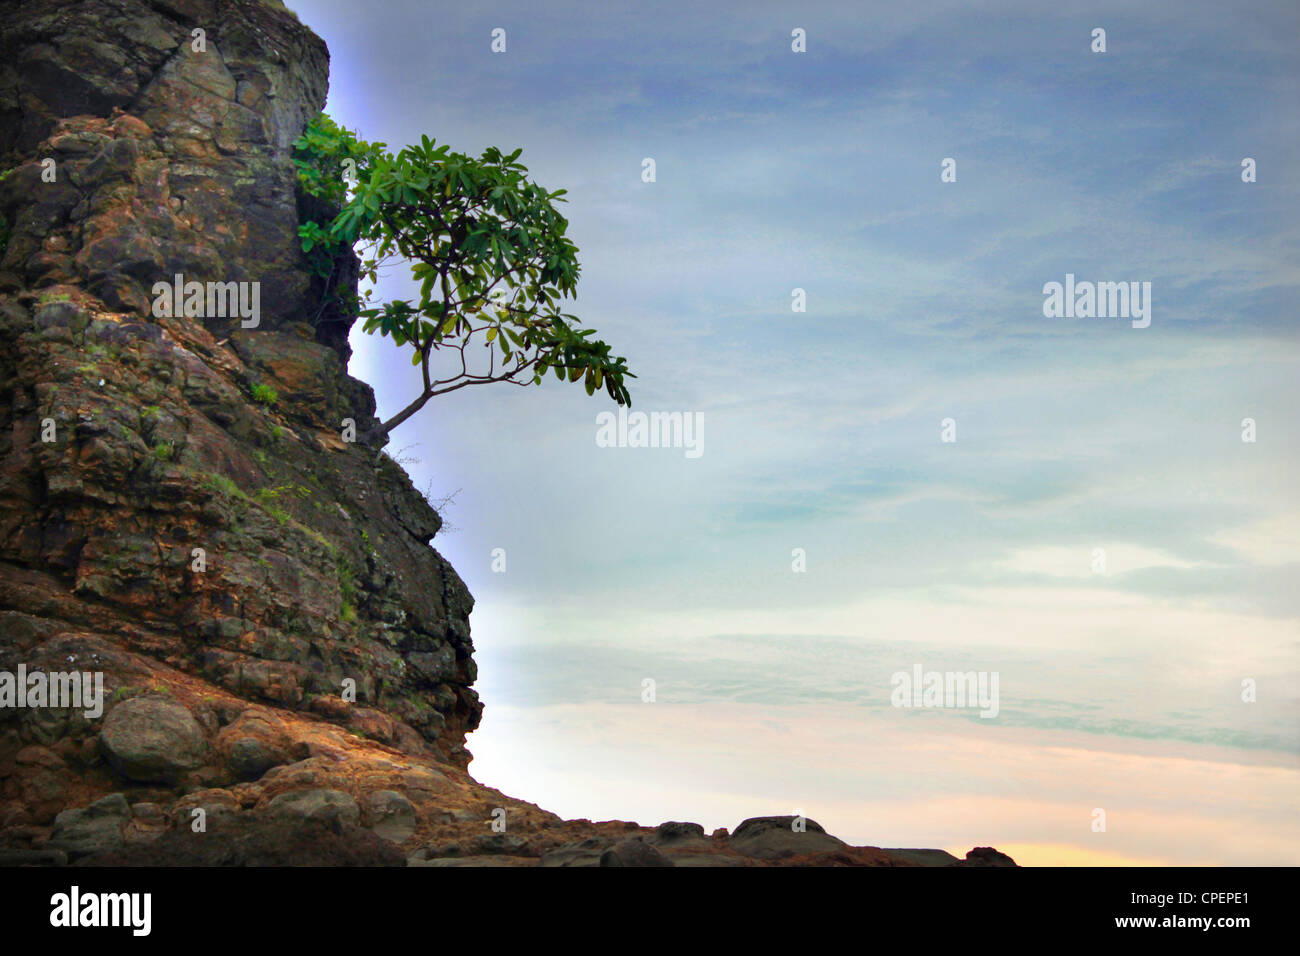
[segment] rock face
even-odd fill
[[[465,766],[464,737],[480,720],[467,618],[473,601],[454,570],[428,545],[442,521],[391,459],[341,439],[347,418],[363,433],[374,423],[373,394],[345,373],[347,324],[323,322],[297,236],[299,213],[290,145],[325,99],[328,59],[323,43],[282,8],[260,2],[90,0],[79,3],[0,3],[0,210],[10,230],[0,263],[0,600],[6,637],[0,667],[40,658],[48,640],[76,633],[109,641],[123,664],[145,657],[246,699],[315,714]],[[241,316],[158,317],[151,288],[178,275],[186,281],[258,283],[260,313],[250,329]],[[255,778],[283,754],[255,736],[222,752],[229,770],[242,779]],[[142,781],[130,761],[107,740],[104,752],[120,771]],[[110,692],[143,691],[109,668]],[[355,681],[356,707],[340,700],[347,680]]]
[[[15,2],[0,4],[6,24],[0,50],[0,88],[8,92],[0,106],[0,169],[14,169],[4,207],[14,230],[7,267],[33,289],[72,281],[101,299],[111,310],[146,314],[153,281],[176,272],[204,281],[258,281],[269,328],[285,328],[308,319],[308,279],[297,254],[298,215],[293,168],[284,159],[307,119],[321,108],[327,88],[328,55],[323,43],[291,16],[256,0],[173,0],[154,3],[83,0],[62,4]],[[54,159],[59,175],[53,184],[42,181],[33,159]]]
[[[469,776],[465,737],[481,720],[468,618],[474,602],[458,575],[430,544],[443,522],[393,459],[345,439],[377,425],[372,390],[346,373],[348,318],[327,305],[302,256],[296,230],[309,203],[297,192],[290,146],[326,98],[328,57],[324,44],[279,3],[262,0],[0,0],[0,673],[102,674],[102,709],[50,701],[0,707],[0,863],[247,864],[468,865],[768,865],[775,863],[905,864],[884,851],[847,847],[815,826],[796,834],[774,817],[706,838],[698,825],[568,821],[480,785]],[[246,309],[165,309],[156,283],[232,283]],[[356,259],[343,256],[334,276],[355,280]],[[1002,863],[996,851],[977,851],[972,866]]]

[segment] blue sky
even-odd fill
[[[518,148],[537,182],[568,191],[566,211],[584,270],[572,310],[630,360],[634,409],[701,414],[704,451],[597,447],[595,416],[613,406],[572,386],[470,388],[436,400],[394,435],[418,486],[459,494],[447,517],[459,529],[434,541],[471,586],[486,720],[470,742],[479,779],[572,817],[697,820],[712,828],[798,807],[844,838],[872,844],[1013,847],[1028,862],[1300,863],[1299,504],[1297,154],[1300,11],[1292,4],[878,4],[372,4],[301,0],[291,5],[332,49],[331,115],[367,138],[399,146],[427,134],[461,152]],[[889,707],[890,674],[924,667],[1001,673],[1000,717]],[[1151,327],[1116,318],[1045,319],[1043,285],[1078,280],[1152,282]],[[375,386],[383,414],[394,414],[415,391],[414,369],[387,344],[354,332],[352,372]],[[1107,53],[1090,52],[1092,28],[1107,29]],[[1104,834],[1089,827],[1098,806],[1114,821]],[[1242,679],[1257,680],[1258,701],[1240,701]],[[793,28],[807,30],[807,53],[791,52]],[[506,53],[490,52],[493,28],[506,29]],[[1242,158],[1257,161],[1258,181],[1242,183]],[[939,181],[944,158],[956,159],[957,182]],[[807,312],[791,312],[792,289],[806,290]],[[656,703],[641,702],[642,679],[656,680]],[[492,573],[493,548],[505,548],[507,572]],[[1255,419],[1258,440],[1242,442],[1242,419]],[[944,418],[956,421],[956,442],[939,440]],[[655,159],[657,181],[641,181],[643,158]],[[794,548],[807,553],[807,571],[791,571]],[[398,273],[379,292],[408,294]]]

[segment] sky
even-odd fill
[[[390,449],[433,500],[456,492],[435,545],[469,584],[485,720],[469,740],[477,779],[571,818],[698,821],[711,831],[754,815],[802,813],[849,842],[882,846],[997,847],[1028,864],[1300,865],[1300,445],[1298,376],[1300,10],[1292,3],[914,3],[447,3],[298,0],[290,5],[331,47],[330,115],[394,149],[427,135],[464,153],[517,148],[536,182],[568,192],[563,208],[583,269],[571,311],[628,359],[633,412],[683,412],[698,427],[699,448],[600,447],[597,416],[616,406],[552,378],[539,387],[475,386],[436,399],[394,433]],[[1045,285],[1075,281],[1149,283],[1150,326],[1126,318],[1047,316]],[[998,675],[998,715],[958,706],[894,706],[895,674],[933,671]],[[419,374],[396,348],[354,328],[351,373],[373,385],[385,418],[415,396]],[[381,299],[413,294],[400,268],[380,282]]]

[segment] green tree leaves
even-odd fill
[[[393,156],[382,143],[365,143],[321,113],[296,143],[295,162],[303,191],[339,210],[330,223],[304,222],[299,231],[304,251],[327,259],[361,242],[361,275],[373,283],[386,261],[404,259],[419,282],[419,298],[370,305],[369,294],[356,310],[365,331],[391,337],[396,344],[413,347],[413,364],[421,366],[425,389],[409,406],[379,429],[384,436],[435,396],[472,384],[502,381],[523,385],[539,383],[548,369],[572,382],[582,379],[588,395],[602,389],[619,404],[631,404],[624,378],[634,377],[604,341],[590,339],[595,330],[577,328],[577,317],[558,311],[558,301],[575,296],[580,270],[576,246],[566,235],[568,223],[556,207],[567,191],[549,191],[529,180],[518,149],[507,155],[491,146],[477,159],[451,150],[426,136]],[[445,379],[433,379],[429,356],[446,347],[460,351],[461,372]],[[480,334],[489,359],[489,367],[472,373],[465,349]]]

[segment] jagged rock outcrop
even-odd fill
[[[442,522],[392,459],[343,440],[347,418],[362,432],[375,423],[372,391],[346,374],[346,332],[321,325],[297,235],[299,216],[291,144],[326,98],[328,57],[323,43],[280,6],[246,0],[89,0],[80,3],[0,3],[0,211],[9,227],[0,267],[0,626],[0,671],[26,666],[103,671],[115,705],[102,723],[6,709],[0,729],[0,758],[12,766],[17,749],[59,743],[65,753],[32,765],[27,791],[3,793],[10,802],[76,788],[74,779],[101,765],[134,783],[248,780],[293,757],[293,738],[272,735],[242,706],[251,701],[332,721],[408,752],[465,765],[464,737],[480,720],[468,619],[473,600],[452,568],[428,545]],[[186,281],[257,283],[260,313],[254,328],[242,315],[158,316],[151,287],[178,274]],[[212,686],[200,695],[212,746],[171,719],[196,703],[129,698],[148,693],[182,695],[180,674]],[[124,731],[127,712],[144,714],[133,734]],[[345,680],[355,682],[356,704],[342,700]],[[152,718],[153,741],[136,740]],[[40,818],[60,801],[41,800]]]
[[[300,261],[295,174],[287,159],[292,142],[325,100],[329,58],[323,43],[285,11],[255,0],[161,0],[153,3],[105,0],[58,3],[7,2],[0,6],[5,22],[0,48],[0,167],[11,172],[2,209],[12,226],[3,287],[43,288],[73,282],[100,299],[112,311],[148,314],[151,283],[178,272],[201,281],[259,281],[265,329],[288,329],[310,318],[309,278]],[[58,175],[53,182],[43,180],[36,159],[54,159]],[[330,340],[345,347],[346,331],[331,330]],[[232,323],[207,323],[220,338]],[[72,117],[97,118],[105,122],[68,122]]]
[[[501,865],[909,865],[885,850],[848,847],[812,826],[796,833],[769,818],[706,838],[698,825],[569,821],[480,785],[469,776],[465,737],[481,720],[468,620],[473,600],[457,574],[431,545],[442,520],[392,458],[344,439],[377,425],[372,390],[346,373],[348,318],[326,305],[300,251],[297,229],[307,201],[297,193],[290,145],[326,99],[328,56],[324,44],[279,3],[256,0],[0,0],[0,632],[0,673],[102,674],[103,709],[0,701],[0,863],[352,864]],[[257,292],[256,311],[156,309],[154,285],[177,277]]]

